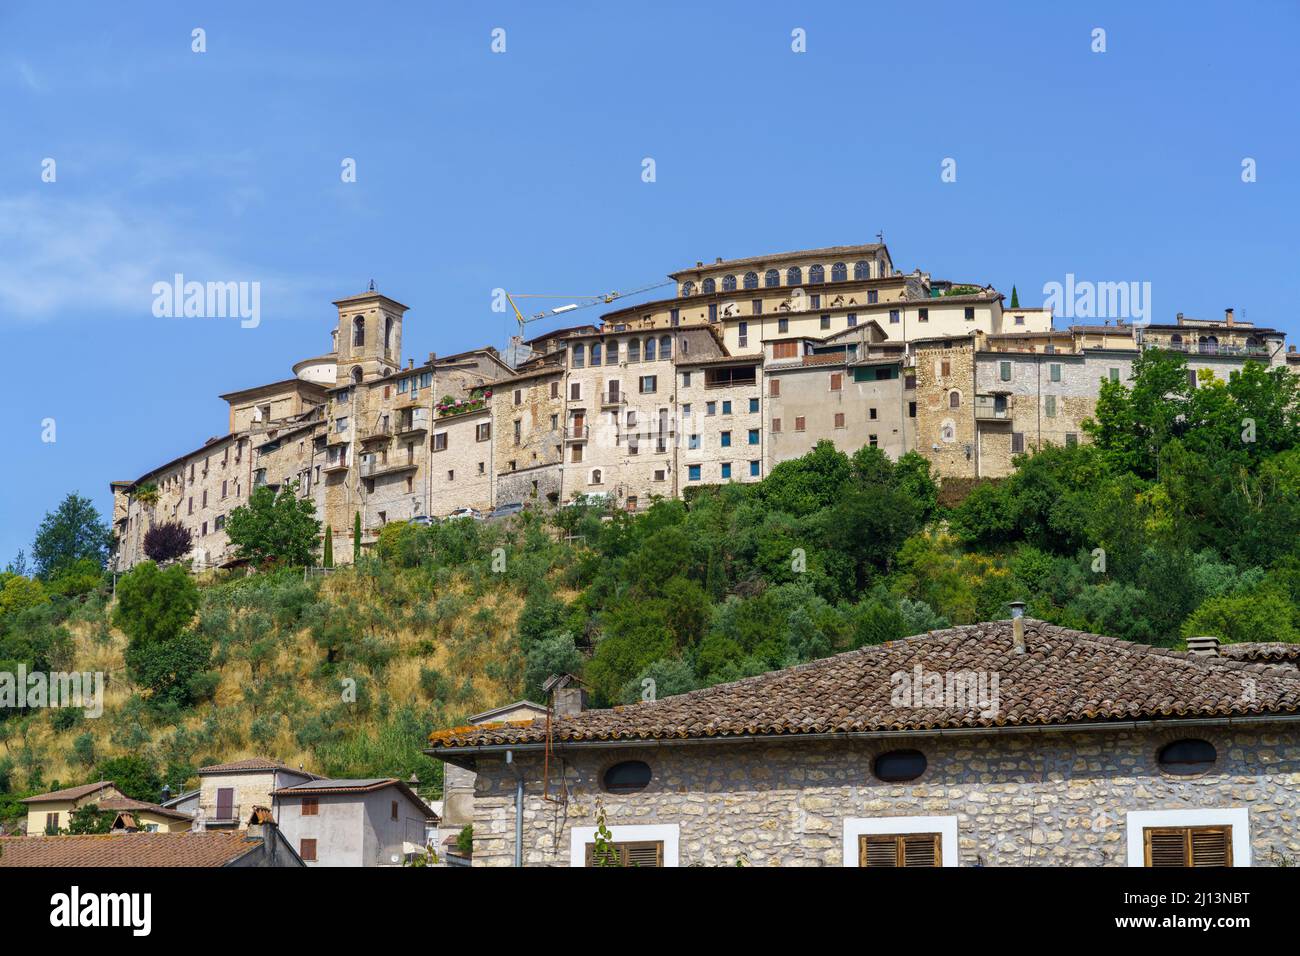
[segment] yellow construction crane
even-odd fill
[[[514,313],[519,326],[519,334],[521,339],[527,323],[592,307],[598,305],[609,304],[618,299],[674,284],[668,281],[631,290],[627,292],[614,291],[607,293],[584,295],[538,294],[516,294],[506,293],[506,297]],[[568,299],[572,301],[565,305],[525,317],[515,302],[515,298]]]

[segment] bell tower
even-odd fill
[[[333,302],[338,309],[338,326],[335,334],[337,359],[336,384],[359,381],[369,381],[387,372],[401,368],[401,334],[403,317],[408,307],[378,292],[372,280],[369,291]]]

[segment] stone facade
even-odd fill
[[[552,757],[552,767],[562,766],[567,802],[547,802],[542,797],[541,760],[534,752],[515,754],[525,778],[524,865],[571,865],[574,828],[593,827],[598,801],[617,842],[622,826],[655,826],[652,838],[677,842],[678,865],[731,866],[739,860],[758,866],[842,866],[846,833],[880,820],[908,817],[947,818],[956,831],[955,865],[1123,866],[1131,862],[1132,826],[1141,840],[1138,812],[1202,810],[1213,820],[1224,811],[1248,811],[1248,834],[1234,824],[1233,847],[1248,846],[1253,866],[1300,864],[1300,739],[1293,723],[1234,729],[1207,727],[1038,734],[964,734],[831,742],[690,743],[682,746],[569,748]],[[514,863],[515,775],[500,759],[478,759],[474,820],[474,866],[505,866]],[[1160,769],[1155,758],[1160,746],[1185,736],[1208,740],[1217,748],[1218,761],[1211,771],[1195,776],[1173,776]],[[888,784],[873,778],[873,759],[881,753],[902,748],[921,749],[929,762],[920,779],[907,784]],[[654,773],[648,788],[634,795],[603,792],[600,781],[604,769],[622,760],[646,760]],[[918,832],[940,828],[934,820],[914,824]],[[554,774],[550,794],[556,795],[561,780]]]

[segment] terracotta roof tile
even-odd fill
[[[246,771],[271,770],[283,770],[315,779],[316,775],[303,770],[293,768],[276,761],[260,757],[253,757],[226,763],[206,766],[199,769],[197,774],[234,773]]]
[[[96,782],[27,797],[19,802],[24,803],[30,803],[54,801],[74,801],[103,789],[115,786],[112,781],[100,781]]]
[[[1261,662],[1270,661],[1300,661],[1300,643],[1272,642],[1240,642],[1220,645],[1220,655],[1229,659]]]
[[[203,832],[108,834],[65,836],[0,837],[0,867],[211,867],[222,866],[261,848],[261,840],[247,837],[244,832],[207,831]]]
[[[1197,656],[1073,630],[1025,618],[1026,653],[1015,654],[1010,620],[956,627],[854,651],[794,667],[653,702],[590,711],[553,721],[553,739],[558,742],[905,731],[950,728],[1010,727],[1149,719],[1289,714],[1300,712],[1300,679],[1275,666]],[[918,666],[925,675],[983,674],[998,681],[996,710],[968,700],[894,703],[901,675],[913,676]],[[498,724],[436,732],[429,737],[434,753],[462,747],[539,743],[545,739],[545,721],[522,724]]]

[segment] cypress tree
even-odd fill
[[[333,567],[332,528],[327,525],[325,531],[323,558],[323,566],[327,568]]]
[[[361,551],[362,529],[360,511],[354,513],[353,543],[354,555],[354,564],[359,562]]]

